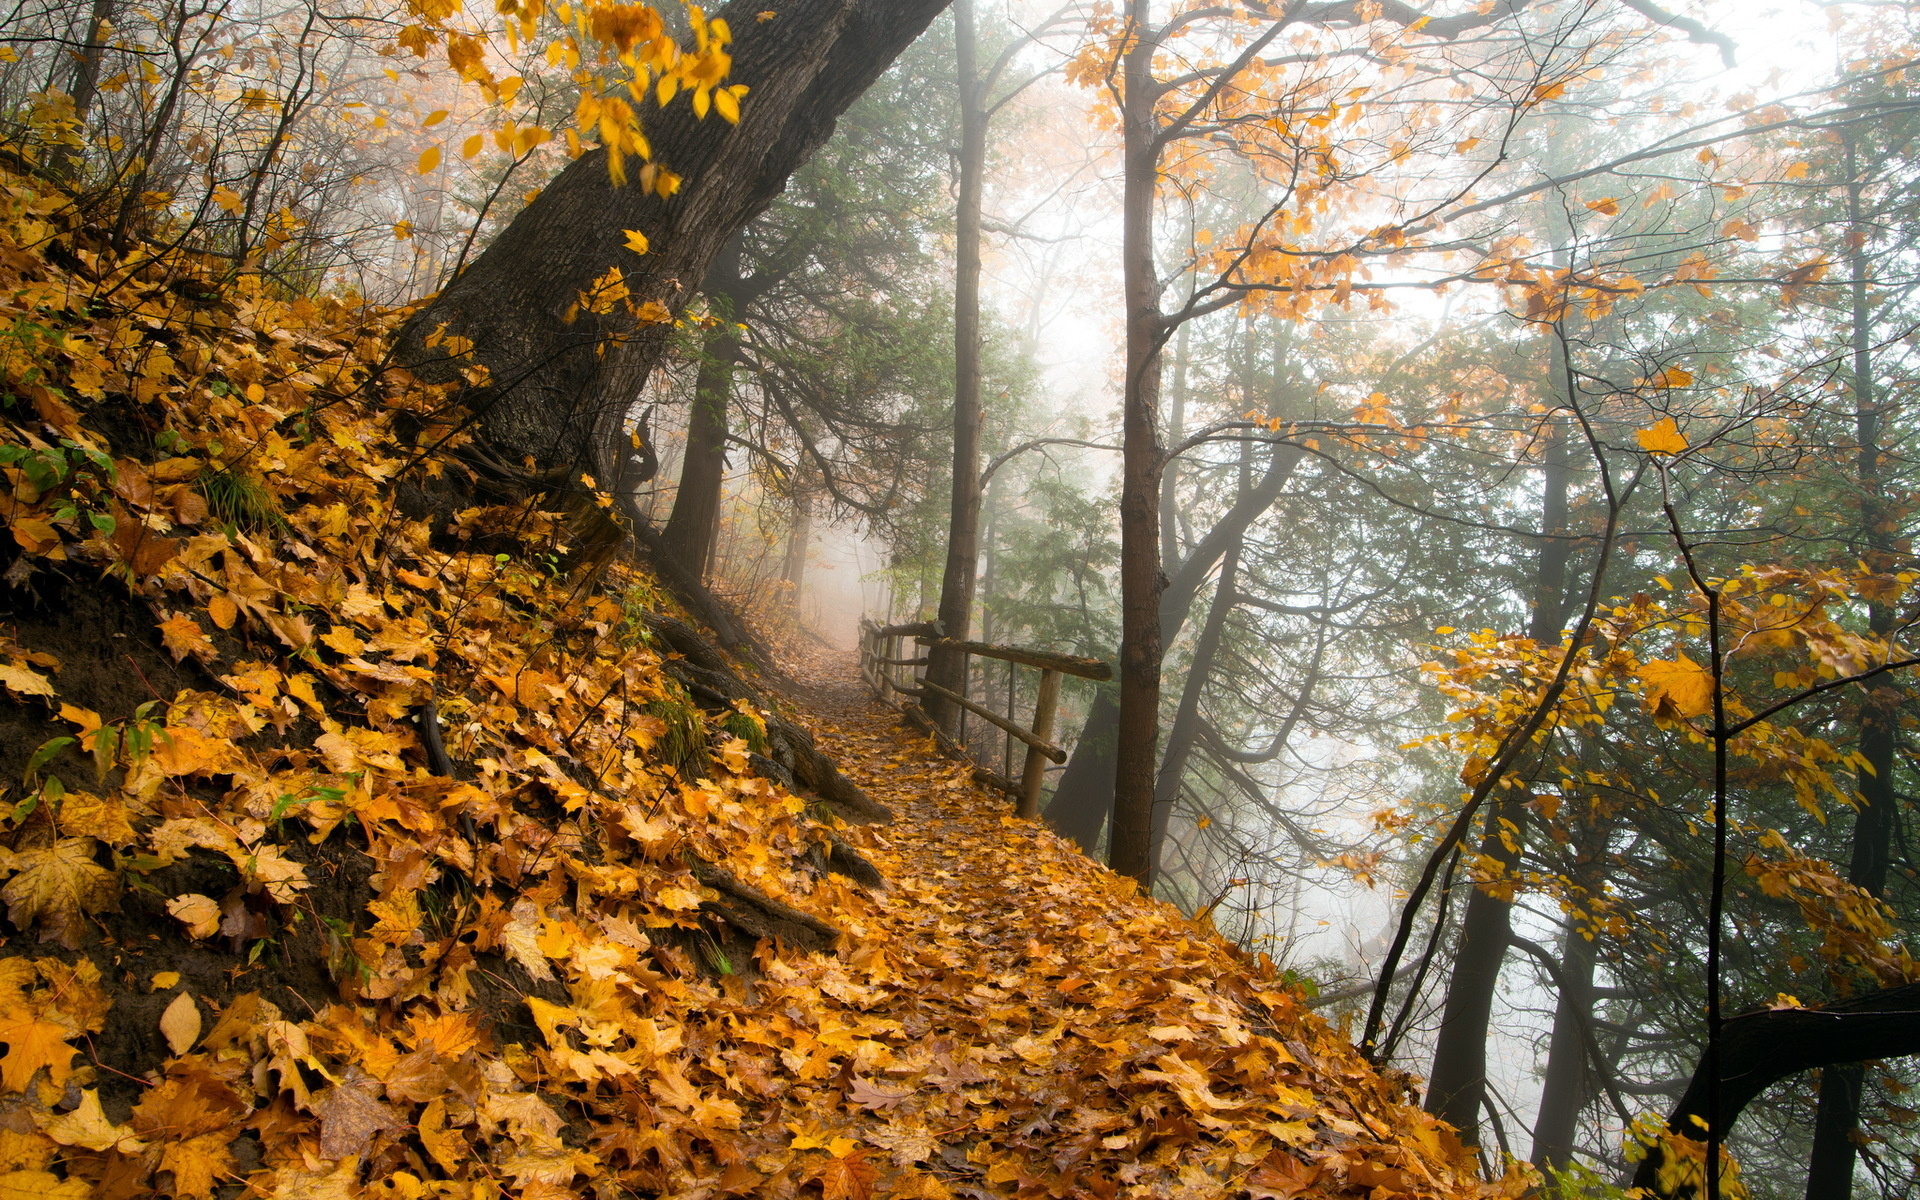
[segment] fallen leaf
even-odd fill
[[[51,846],[17,853],[18,872],[0,890],[0,896],[8,905],[8,918],[23,931],[36,924],[42,927],[41,941],[56,940],[68,949],[78,949],[87,938],[86,915],[106,911],[114,905],[118,890],[118,876],[93,862],[97,842],[89,837],[60,838]]]
[[[146,1148],[146,1143],[137,1138],[129,1126],[111,1124],[103,1112],[97,1092],[91,1089],[81,1090],[81,1102],[70,1112],[35,1117],[36,1122],[46,1135],[63,1146],[77,1146],[96,1151],[116,1150],[125,1155],[137,1154]]]
[[[7,1045],[6,1055],[0,1059],[0,1089],[10,1092],[24,1091],[37,1071],[44,1067],[55,1085],[63,1084],[71,1073],[71,1061],[78,1051],[66,1041],[77,1034],[67,1027],[48,1020],[23,1006],[15,1006],[0,1015],[0,1041]]]
[[[167,906],[169,913],[186,926],[189,937],[196,940],[211,936],[218,930],[221,918],[221,911],[218,903],[210,897],[196,893],[187,893],[168,899]]]
[[[202,1018],[196,1003],[189,993],[181,992],[168,1007],[160,1018],[159,1027],[175,1056],[183,1055],[192,1048],[202,1030]]]
[[[350,1066],[339,1084],[324,1090],[314,1098],[313,1109],[321,1122],[319,1152],[322,1158],[337,1159],[366,1151],[373,1136],[381,1131],[406,1127],[394,1110],[378,1097],[379,1085],[357,1065]]]
[[[1250,1174],[1244,1182],[1252,1200],[1293,1200],[1304,1193],[1321,1175],[1319,1166],[1303,1162],[1282,1150],[1275,1150]]]

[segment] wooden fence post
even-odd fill
[[[1029,744],[1024,762],[1021,793],[1016,812],[1019,817],[1030,818],[1037,816],[1041,789],[1047,759],[1038,748]],[[1062,674],[1057,670],[1049,668],[1042,671],[1032,732],[1042,741],[1051,740]]]

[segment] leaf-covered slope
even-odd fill
[[[1465,1160],[1274,980],[1163,906],[1139,898],[1038,827],[1014,822],[868,709],[846,708],[832,746],[901,816],[894,825],[849,827],[836,814],[863,810],[784,716],[739,699],[760,694],[683,642],[643,574],[576,562],[583,517],[544,511],[459,466],[460,413],[383,360],[393,316],[274,295],[254,276],[215,282],[212,263],[142,247],[122,259],[68,218],[63,201],[11,180],[0,198],[0,503],[13,543],[4,568],[0,720],[0,891],[9,921],[0,964],[0,1194],[79,1196],[946,1196],[1474,1195]]]

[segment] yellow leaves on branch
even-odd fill
[[[1688,444],[1673,417],[1663,419],[1650,427],[1637,431],[1635,437],[1642,450],[1650,454],[1673,456],[1681,454],[1688,449]]]
[[[1714,680],[1711,672],[1693,662],[1682,651],[1672,661],[1654,660],[1643,663],[1639,671],[1646,702],[1658,720],[1681,720],[1701,716],[1711,711],[1714,693]]]
[[[474,85],[488,107],[507,110],[519,100],[523,77],[496,78],[494,66],[517,56],[522,46],[547,34],[544,68],[567,76],[568,83],[581,89],[573,127],[566,131],[568,152],[577,158],[594,141],[605,149],[610,178],[625,183],[628,158],[650,159],[651,150],[636,103],[649,96],[663,107],[685,91],[697,118],[716,111],[723,120],[737,125],[747,86],[725,82],[731,71],[732,32],[725,18],[709,18],[701,5],[687,4],[684,17],[692,45],[681,45],[658,9],[648,4],[609,3],[603,0],[550,8],[541,0],[503,0],[496,14],[435,0],[407,0],[415,20],[397,34],[398,47],[422,59],[443,43],[449,69]],[[522,156],[547,139],[546,131],[518,138],[511,117],[494,138],[502,150]],[[474,134],[461,143],[461,157],[472,160],[484,149],[484,135]],[[437,147],[420,156],[419,173],[429,173],[441,162]],[[422,121],[423,129],[449,118],[450,110],[436,109]],[[586,58],[599,62],[601,70],[582,70]],[[656,180],[643,180],[643,187],[656,188]]]

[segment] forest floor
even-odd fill
[[[788,693],[846,774],[895,812],[894,822],[847,833],[888,880],[863,922],[843,922],[864,945],[886,946],[890,971],[868,975],[867,1015],[929,1032],[882,1085],[854,1083],[852,1104],[892,1119],[863,1135],[911,1160],[933,1155],[960,1194],[1055,1194],[1063,1173],[1088,1195],[1114,1195],[1151,1181],[1153,1195],[1287,1197],[1324,1190],[1387,1196],[1475,1194],[1457,1142],[1359,1061],[1346,1040],[1305,1009],[1264,959],[1253,959],[1090,859],[1043,824],[1012,817],[1005,799],[974,786],[968,766],[941,757],[862,685],[848,655],[808,646],[786,668],[809,685]],[[929,1147],[897,1132],[904,1119],[941,1143]]]

